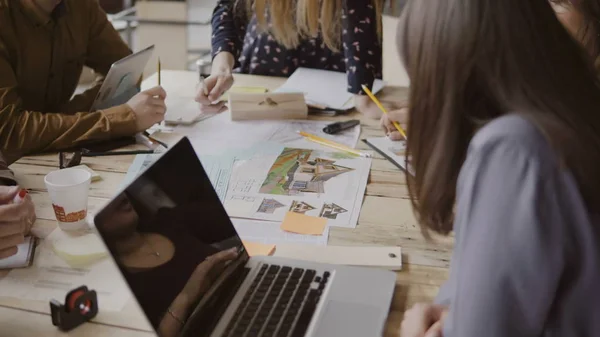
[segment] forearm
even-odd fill
[[[379,108],[368,96],[362,95],[354,95],[355,107],[357,111],[366,116],[373,119],[380,119],[383,113]],[[390,107],[385,107],[388,108]]]
[[[9,164],[24,155],[40,152],[59,150],[75,147],[86,143],[133,135],[137,131],[135,114],[126,104],[93,113],[81,112],[73,114],[57,113],[46,113],[20,110],[15,106],[9,106],[0,111],[0,136],[1,146],[0,150],[4,153]]]
[[[235,59],[233,54],[229,52],[224,51],[219,53],[214,57],[212,65],[212,74],[227,73],[231,73],[234,67],[235,63]]]
[[[178,335],[182,328],[185,321],[190,313],[190,308],[191,304],[189,298],[183,294],[179,294],[165,313],[160,323],[158,328],[158,332],[160,337],[174,337]]]

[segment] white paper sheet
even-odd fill
[[[200,156],[200,160],[214,188],[222,202],[224,201],[227,190],[228,183],[230,178],[232,168],[235,158],[231,156],[213,156],[206,155]],[[130,183],[147,167],[161,156],[153,153],[152,155],[137,155],[130,167],[122,183],[122,189]]]
[[[308,215],[328,218],[328,225],[353,228],[357,225],[368,178],[371,163],[371,159],[353,157],[343,153],[336,153],[313,150],[286,148],[280,145],[269,144],[249,150],[246,159],[238,158],[234,165],[224,206],[231,217],[282,222],[287,212],[291,210]]]
[[[0,296],[28,300],[49,302],[52,298],[62,302],[68,292],[82,285],[86,285],[90,289],[96,290],[101,309],[105,311],[120,311],[131,297],[130,292],[118,269],[112,259],[106,258],[90,266],[76,268],[72,267],[54,253],[51,247],[53,240],[59,240],[66,234],[58,228],[37,246],[34,262],[31,267],[22,269],[13,269],[7,276],[0,280]]]
[[[312,104],[325,106],[331,109],[342,110],[350,109],[354,107],[353,95],[347,91],[348,86],[346,73],[341,72],[304,68],[298,68],[276,92],[304,92],[307,103]],[[372,92],[376,93],[384,87],[384,82],[378,79],[374,81]]]
[[[165,101],[167,108],[165,116],[165,122],[173,124],[188,124],[200,121],[215,116],[215,114],[204,114],[200,112],[199,103],[194,101],[194,99],[187,97],[181,97],[168,95]]]
[[[274,142],[288,146],[305,147],[328,149],[306,140],[297,131],[302,131],[328,139],[353,148],[357,145],[361,130],[360,125],[335,135],[329,135],[323,132],[323,128],[332,123],[325,121],[299,120],[295,121],[231,121],[228,111],[192,126],[177,126],[176,132],[188,136],[197,153],[203,155],[210,155],[221,154],[225,151],[233,149],[241,149],[265,142]]]
[[[0,269],[7,269],[24,267],[28,265],[30,255],[32,247],[32,242],[31,242],[34,238],[30,236],[25,237],[25,241],[17,246],[18,250],[16,254],[12,256],[2,259],[0,259]]]
[[[327,245],[329,234],[329,228],[326,228],[322,236],[306,235],[298,234],[286,232],[280,229],[280,223],[276,222],[261,221],[242,219],[231,219],[239,236],[244,240],[260,243],[269,244],[302,244]]]

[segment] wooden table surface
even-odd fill
[[[399,336],[399,329],[404,312],[416,302],[431,301],[437,293],[440,285],[447,279],[449,263],[453,242],[452,238],[435,238],[431,243],[424,239],[413,215],[403,173],[360,141],[358,148],[372,153],[374,158],[358,225],[355,229],[333,227],[330,231],[329,245],[401,246],[403,253],[403,270],[397,273],[396,288],[384,336]],[[67,334],[59,332],[51,323],[48,303],[0,297],[0,336],[99,336],[154,336],[137,305],[132,299],[120,313],[101,312],[95,321],[84,325]],[[11,166],[22,186],[31,190],[38,218],[33,231],[40,237],[47,235],[57,226],[43,179],[45,174],[58,168],[58,156],[53,154],[25,157]],[[84,163],[100,174],[103,180],[92,184],[89,201],[91,211],[103,205],[114,194],[135,156],[119,156],[111,158],[84,158]],[[170,96],[194,97],[197,75],[193,72],[162,71],[162,84]],[[285,81],[279,78],[243,75],[237,75],[235,86],[261,86],[273,90]],[[382,135],[378,121],[368,119],[356,114],[351,118],[360,118],[362,122],[362,138]],[[406,96],[406,88],[388,88],[379,97],[384,101],[399,101]],[[144,89],[156,85],[156,74],[143,82]],[[310,118],[328,120],[349,119],[345,117]]]

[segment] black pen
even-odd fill
[[[322,131],[328,134],[335,134],[348,129],[355,127],[355,126],[360,124],[360,120],[348,120],[350,121],[338,122],[334,123],[327,126]]]
[[[146,154],[153,154],[156,152],[152,150],[132,150],[130,151],[119,151],[97,152],[89,152],[83,151],[82,154],[83,157],[90,157],[109,156],[129,155]]]

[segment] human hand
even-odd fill
[[[222,251],[206,258],[203,262],[198,265],[190,277],[183,289],[171,304],[167,311],[168,314],[164,316],[159,325],[158,330],[159,337],[174,337],[178,335],[186,320],[194,303],[197,303],[200,298],[208,289],[225,267],[227,262],[236,258],[238,254],[236,248]]]
[[[379,119],[383,113],[379,107],[367,96],[363,95],[355,95],[354,98],[356,110],[367,117],[374,119]]]
[[[0,259],[15,255],[18,250],[16,246],[24,242],[24,236],[28,233],[36,219],[35,209],[30,197],[26,196],[22,202],[18,203],[11,203],[21,189],[17,187],[0,186]]]
[[[138,132],[144,131],[154,125],[163,121],[166,111],[165,99],[167,95],[165,90],[161,86],[157,86],[150,89],[140,92],[133,97],[126,103],[133,111],[136,117],[136,121]]]
[[[388,137],[392,140],[397,141],[405,139],[403,135],[397,130],[393,123],[394,122],[399,123],[405,130],[408,119],[408,107],[403,107],[396,110],[392,110],[382,116],[380,120],[380,125]]]
[[[442,337],[442,329],[443,321],[447,313],[448,309],[443,306],[427,303],[417,303],[412,308],[405,312],[404,318],[401,327],[401,337]]]
[[[226,110],[225,102],[217,102],[222,95],[228,90],[230,89],[234,81],[231,71],[225,70],[221,70],[212,74],[204,80],[204,86],[199,86],[195,99],[200,105],[200,109],[202,113],[219,113]]]
[[[186,299],[188,303],[196,302],[220,274],[225,267],[227,262],[235,259],[238,255],[237,248],[232,248],[217,253],[206,258],[203,262],[198,265],[190,277],[188,281],[179,295]]]

